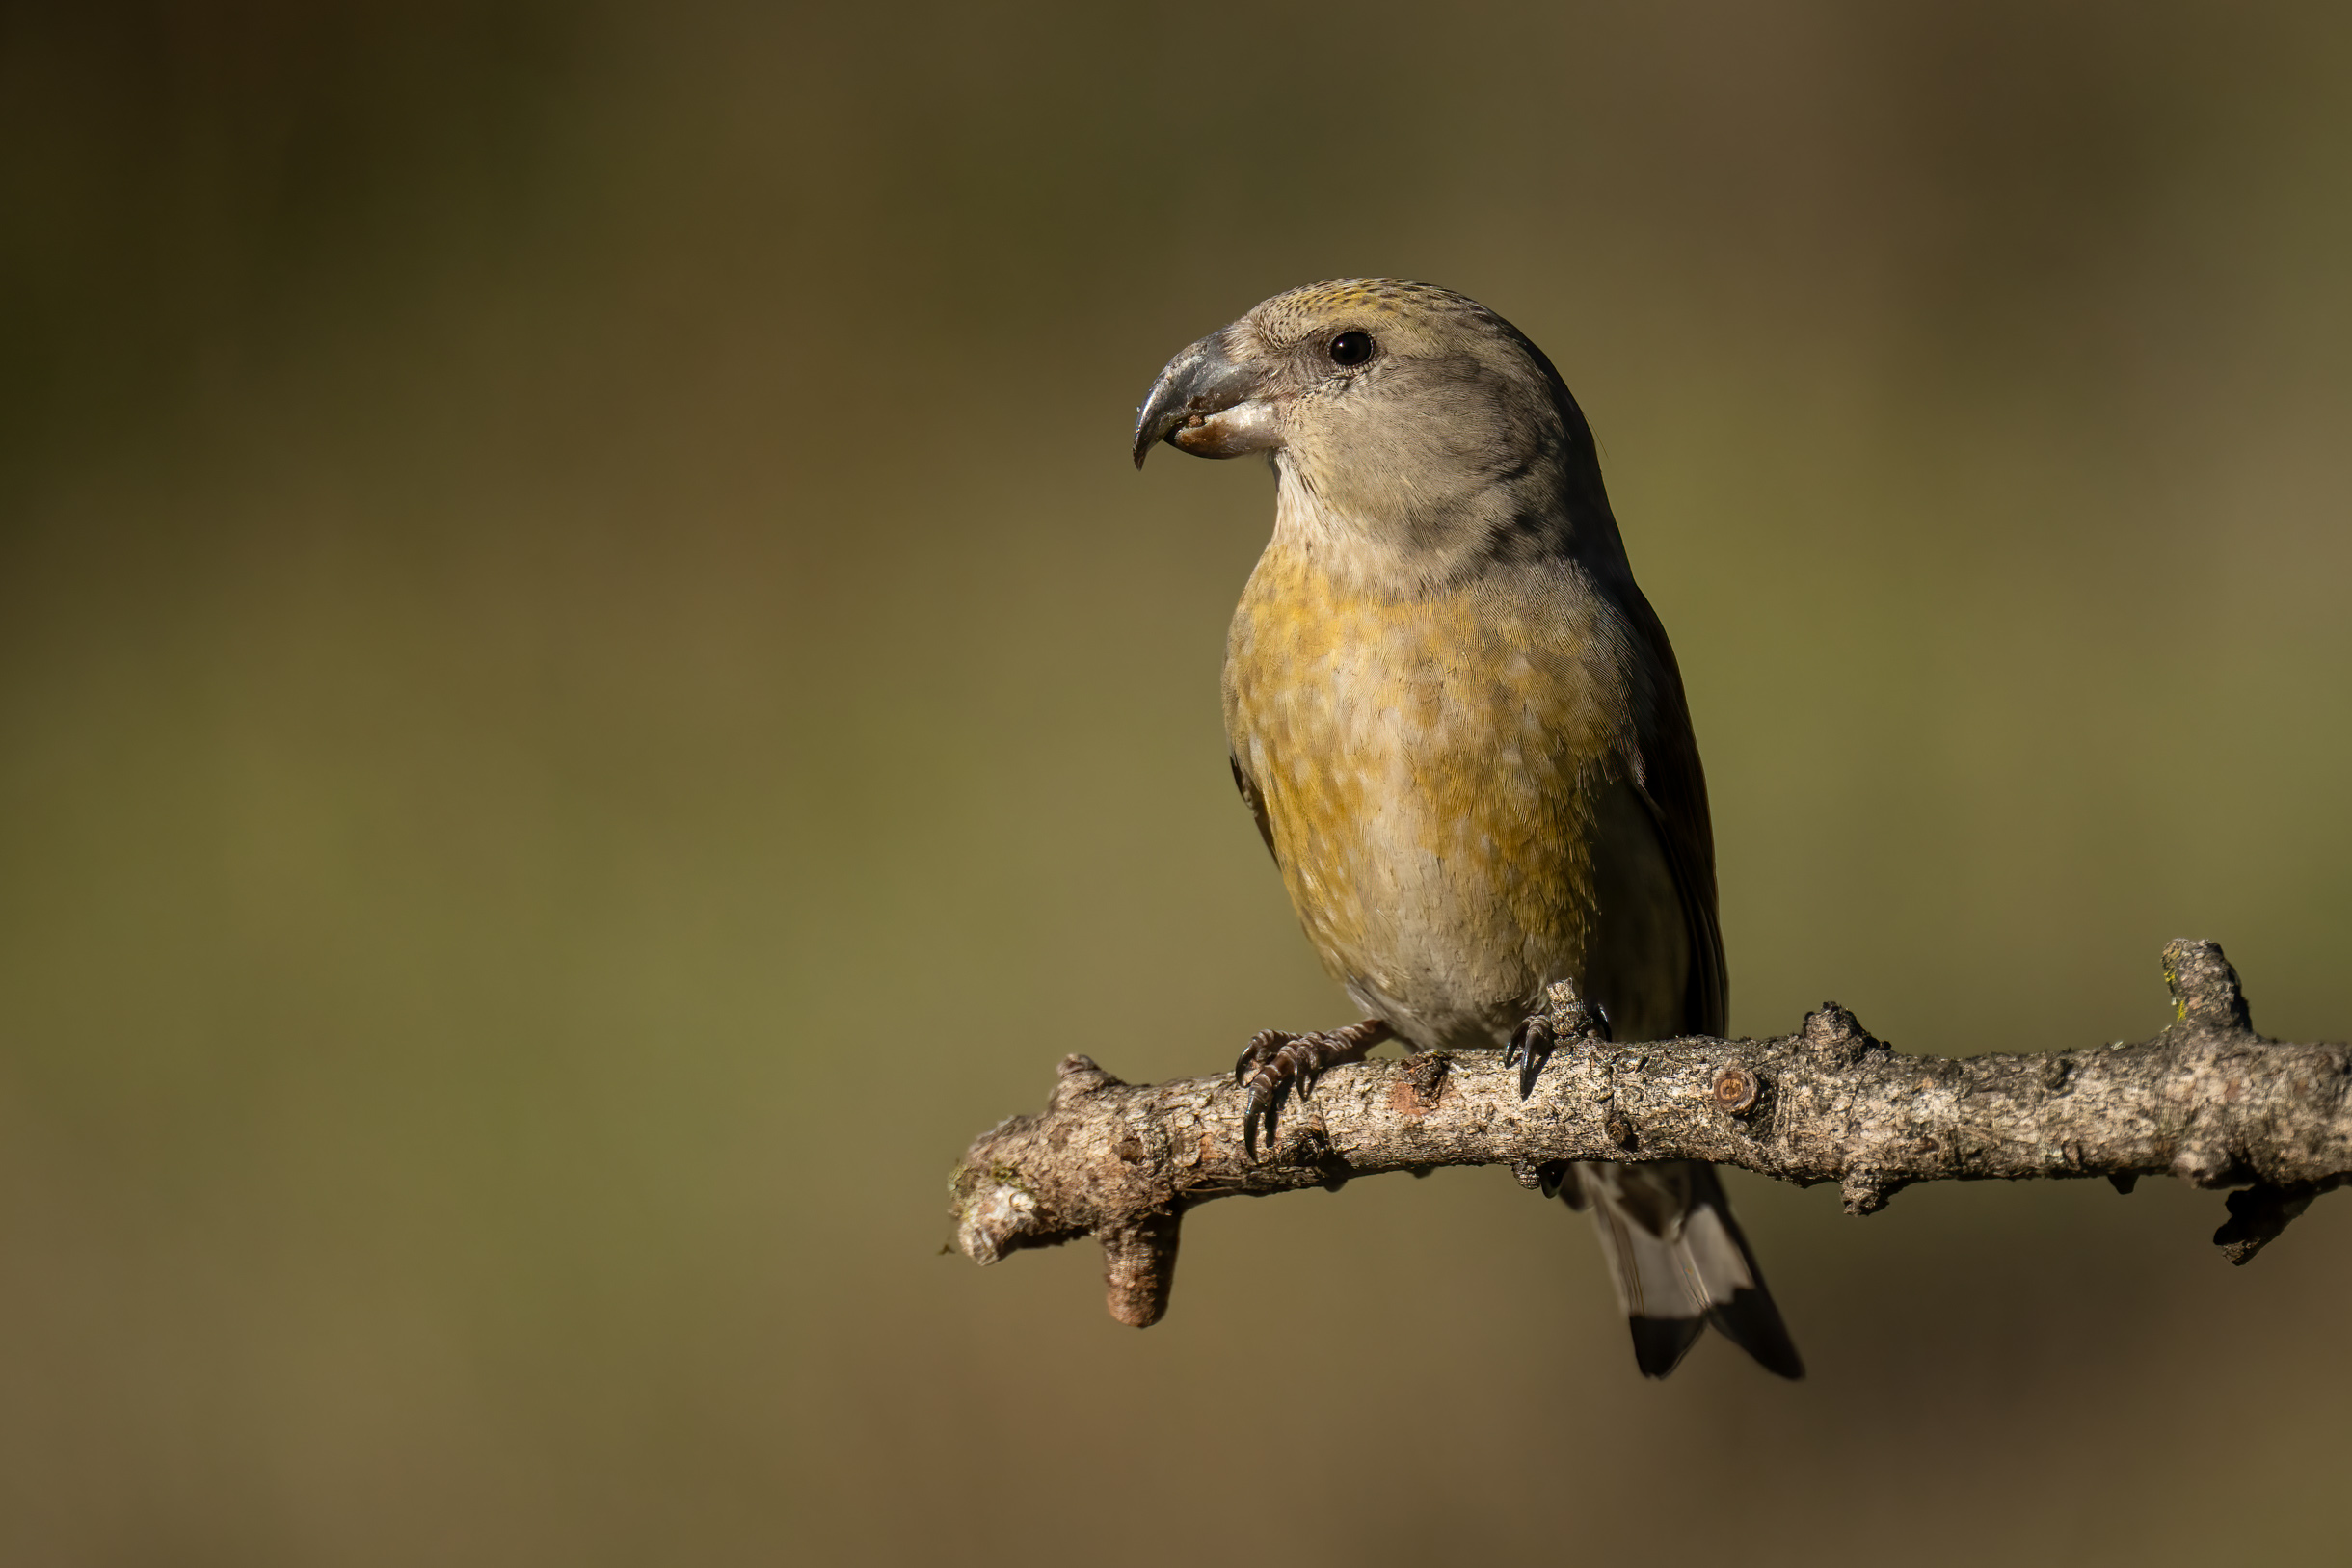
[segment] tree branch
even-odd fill
[[[2284,1044],[2256,1035],[2234,972],[2216,943],[2175,941],[2163,955],[2177,1022],[2150,1041],[2075,1052],[1940,1058],[1895,1053],[1833,1002],[1807,1016],[1799,1033],[1761,1041],[1697,1037],[1619,1046],[1599,1037],[1570,987],[1555,987],[1534,1031],[1551,1057],[1528,1094],[1496,1050],[1440,1051],[1333,1068],[1307,1097],[1287,1097],[1257,1158],[1244,1151],[1242,1092],[1224,1076],[1129,1086],[1082,1054],[1067,1057],[1045,1113],[1009,1119],[976,1140],[952,1179],[957,1247],[978,1263],[1092,1234],[1103,1242],[1110,1315],[1138,1328],[1157,1320],[1166,1305],[1183,1214],[1209,1199],[1338,1185],[1359,1176],[1450,1165],[1510,1164],[1529,1188],[1544,1185],[1560,1161],[1700,1159],[1804,1183],[1839,1182],[1848,1213],[1872,1213],[1903,1186],[1922,1181],[2106,1177],[2125,1192],[2142,1175],[2171,1174],[2204,1187],[2241,1186],[2215,1239],[2232,1262],[2245,1262],[2324,1191],[2352,1176],[2352,1050],[2342,1044]]]

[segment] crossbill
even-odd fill
[[[1135,462],[1161,440],[1204,458],[1268,453],[1278,484],[1272,536],[1247,582],[1229,632],[1222,696],[1233,775],[1321,960],[1366,1016],[1345,1029],[1260,1033],[1239,1062],[1252,1132],[1284,1091],[1393,1037],[1423,1050],[1524,1048],[1523,1025],[1554,982],[1568,980],[1618,1041],[1724,1032],[1726,988],[1705,784],[1677,664],[1661,622],[1634,581],[1585,416],[1547,357],[1505,319],[1460,294],[1399,279],[1350,278],[1281,293],[1177,355],[1139,409]],[[1578,1163],[1561,1174],[1561,1196],[1592,1213],[1644,1374],[1665,1376],[1710,1323],[1774,1372],[1796,1378],[1803,1367],[1710,1165]]]

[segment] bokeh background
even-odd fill
[[[1638,1379],[1585,1226],[1485,1170],[1199,1211],[1166,1322],[1141,1335],[1107,1319],[1090,1249],[1024,1255],[986,1274],[946,1256],[946,1175],[974,1132],[1040,1103],[1067,1050],[1139,1080],[1215,1070],[1254,1028],[1342,1021],[1227,781],[1215,689],[1224,621],[1271,515],[1257,465],[1126,460],[1132,406],[1172,351],[1282,286],[1350,272],[1411,275],[1481,296],[1547,346],[1592,415],[1637,569],[1679,646],[1715,795],[1736,1030],[1779,1033],[1829,996],[1911,1050],[2073,1048],[2159,1028],[2165,938],[2225,942],[2270,1033],[2338,1039],[2352,1027],[2352,12],[2314,5],[1793,3],[899,7],[168,0],[0,13],[0,1561],[46,1565],[1677,1561],[2324,1561],[2342,1554],[2352,1200],[2331,1198],[2244,1271],[2206,1245],[2221,1203],[2170,1183],[1915,1189],[1861,1223],[1831,1192],[1732,1182],[1814,1375],[1783,1387],[1713,1342],[1665,1386]]]

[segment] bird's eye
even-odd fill
[[[1334,336],[1328,347],[1329,358],[1336,363],[1346,368],[1365,363],[1373,355],[1375,344],[1371,336],[1360,331],[1349,331]]]

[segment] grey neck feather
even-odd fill
[[[1278,492],[1274,544],[1315,557],[1323,568],[1355,591],[1411,598],[1457,590],[1500,569],[1565,567],[1604,583],[1631,582],[1622,541],[1608,501],[1589,425],[1547,360],[1535,354],[1548,383],[1550,407],[1531,418],[1500,420],[1485,439],[1421,450],[1407,442],[1272,454]],[[1319,475],[1346,475],[1345,481],[1319,480]]]

